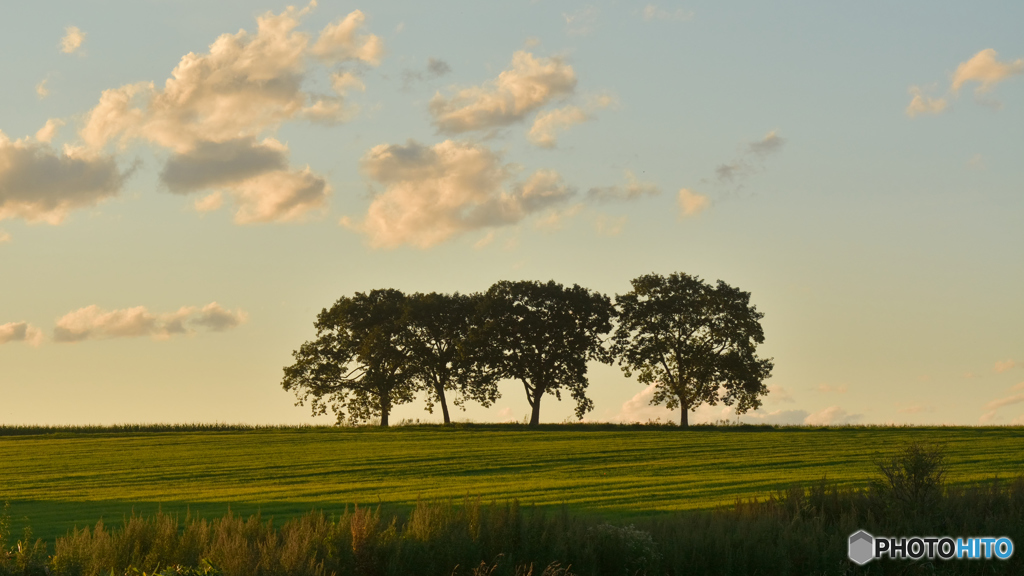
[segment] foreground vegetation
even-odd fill
[[[38,536],[51,543],[74,527],[93,526],[100,517],[114,525],[133,513],[151,515],[162,509],[165,513],[215,518],[229,511],[246,516],[260,511],[281,521],[318,510],[337,515],[353,504],[382,506],[382,514],[406,514],[417,502],[480,497],[484,502],[514,500],[549,511],[566,505],[573,514],[626,524],[683,510],[704,510],[733,505],[737,498],[761,497],[795,484],[807,486],[825,477],[843,487],[864,487],[875,472],[872,459],[910,441],[945,443],[951,467],[949,482],[953,485],[999,477],[1012,479],[1024,469],[1024,432],[1019,428],[844,428],[694,427],[684,432],[673,426],[551,425],[533,429],[515,424],[378,428],[119,427],[107,428],[0,428],[0,501],[10,501],[14,534],[30,523]]]
[[[419,503],[406,518],[382,514],[380,509],[354,508],[332,518],[316,512],[277,525],[258,515],[245,519],[231,514],[212,520],[158,514],[147,518],[132,516],[113,529],[101,522],[58,539],[51,555],[46,544],[27,535],[0,558],[0,576],[88,576],[145,574],[227,576],[415,575],[592,575],[791,574],[795,575],[888,574],[1019,574],[1024,567],[1021,553],[1006,561],[873,561],[861,569],[846,560],[846,538],[861,528],[878,535],[1001,535],[1024,543],[1024,476],[1007,483],[995,482],[919,491],[911,498],[882,484],[865,489],[850,489],[824,481],[806,488],[794,487],[762,501],[739,502],[728,510],[680,512],[625,525],[608,523],[576,514],[563,507],[555,511],[520,507],[516,501],[482,506],[480,501]]]

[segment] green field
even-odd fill
[[[192,510],[204,515],[219,515],[230,509],[245,514],[258,510],[281,519],[315,509],[335,511],[355,502],[401,509],[421,500],[478,496],[485,501],[515,498],[526,504],[570,506],[579,511],[617,518],[675,510],[716,507],[799,483],[808,484],[824,477],[850,485],[864,485],[874,473],[872,458],[913,440],[946,444],[954,482],[1016,476],[1024,470],[1024,428],[956,428],[844,427],[837,428],[697,427],[685,431],[667,427],[632,427],[573,425],[540,427],[478,425],[453,427],[216,429],[191,431],[31,431],[0,428],[0,501],[9,501],[15,526],[29,522],[38,536],[49,539],[62,535],[72,526],[92,524],[101,516],[110,524],[133,512]]]

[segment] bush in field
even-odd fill
[[[875,463],[881,476],[872,483],[872,487],[882,500],[883,505],[902,511],[922,511],[931,509],[937,504],[943,493],[945,480],[948,470],[945,451],[943,446],[912,442],[890,457],[877,459]]]

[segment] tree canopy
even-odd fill
[[[461,408],[465,399],[475,400],[486,407],[491,405],[498,397],[497,382],[495,375],[484,370],[465,343],[476,315],[476,309],[482,297],[478,294],[469,295],[428,293],[409,296],[407,322],[412,333],[410,340],[410,368],[427,394],[427,410],[431,412],[436,402],[441,406],[444,424],[451,423],[446,392],[456,392],[453,403]]]
[[[652,404],[664,404],[670,409],[681,408],[681,426],[688,426],[688,413],[704,403],[734,405],[737,414],[758,408],[767,389],[764,383],[773,368],[772,359],[759,359],[755,353],[757,345],[765,341],[760,321],[763,317],[749,301],[750,295],[719,280],[713,287],[697,277],[674,272],[667,277],[656,274],[644,275],[631,281],[633,291],[615,297],[619,315],[612,348],[627,378],[635,372],[640,383],[656,385]]]
[[[388,426],[389,415],[393,407],[413,400],[416,390],[416,371],[410,361],[412,354],[411,336],[407,321],[407,298],[402,292],[392,289],[381,289],[340,298],[330,309],[324,309],[318,316],[315,324],[317,339],[304,343],[293,355],[296,363],[284,369],[283,388],[295,393],[300,406],[309,400],[314,415],[326,414],[328,408],[336,415],[338,423],[366,421],[379,416],[381,426]]]
[[[575,415],[580,418],[594,407],[587,395],[587,361],[594,360],[610,363],[613,359],[602,345],[602,335],[610,332],[614,310],[609,297],[576,285],[568,288],[553,281],[545,283],[533,281],[500,281],[492,286],[483,297],[479,310],[481,317],[480,325],[474,329],[471,342],[479,357],[493,375],[520,381],[524,387],[531,412],[530,425],[539,425],[541,401],[546,393],[561,399],[562,391],[567,391],[576,402]]]

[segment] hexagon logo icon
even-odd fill
[[[848,555],[851,560],[859,565],[864,565],[873,558],[873,543],[874,539],[872,535],[863,530],[860,530],[850,535],[848,547]]]

